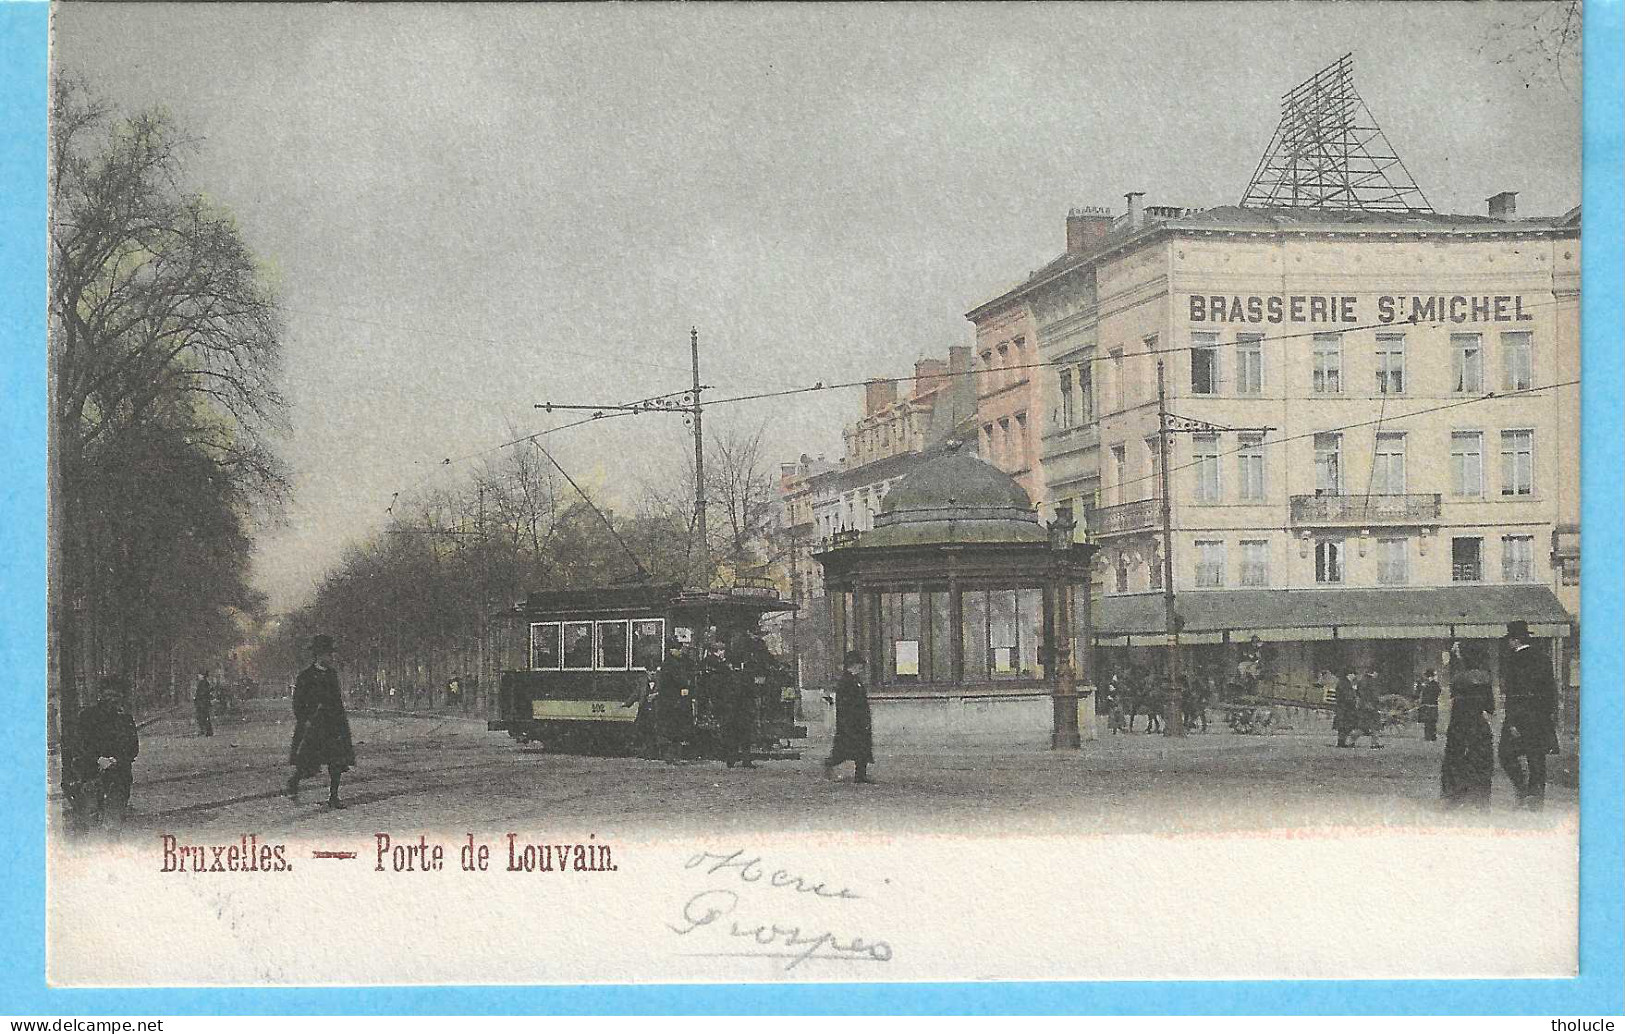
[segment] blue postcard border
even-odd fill
[[[386,1014],[790,1013],[1437,1014],[1619,1014],[1625,1011],[1625,864],[1621,860],[1625,835],[1625,710],[1614,687],[1625,685],[1625,639],[1606,630],[1620,629],[1625,493],[1625,351],[1621,345],[1625,166],[1621,159],[1625,55],[1621,0],[1589,0],[1585,13],[1584,68],[1583,436],[1584,612],[1591,634],[1581,641],[1584,680],[1606,691],[1583,693],[1582,718],[1586,739],[1581,775],[1580,977],[1574,980],[927,984],[923,985],[765,985],[295,989],[55,989],[44,986],[44,817],[39,791],[46,779],[39,689],[45,682],[45,176],[48,7],[40,2],[0,2],[0,245],[0,556],[0,662],[9,722],[0,723],[0,854],[4,867],[0,906],[15,937],[0,985],[0,1012],[16,1014]]]

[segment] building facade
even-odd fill
[[[1235,646],[1254,634],[1269,643],[1278,694],[1310,698],[1319,670],[1351,664],[1376,667],[1394,691],[1402,691],[1457,638],[1493,640],[1517,617],[1563,643],[1578,618],[1579,214],[1519,219],[1503,194],[1487,216],[1346,213],[1227,207],[1199,212],[1150,208],[1116,224],[1090,254],[1069,258],[1004,301],[1033,314],[1049,415],[1040,462],[1049,507],[1085,513],[1089,537],[1100,546],[1097,643],[1152,664],[1135,646],[1163,642],[1160,442],[1167,440],[1176,610],[1198,665],[1229,668]],[[1158,363],[1175,434],[1159,436]]]

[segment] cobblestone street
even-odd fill
[[[309,780],[298,803],[281,794],[291,722],[286,701],[254,701],[243,718],[218,720],[214,738],[198,738],[180,718],[162,719],[144,730],[126,836],[171,832],[199,835],[367,833],[379,829],[445,831],[571,826],[619,833],[751,830],[960,832],[994,833],[1204,831],[1280,828],[1467,824],[1522,828],[1572,819],[1574,791],[1553,785],[1543,816],[1515,812],[1504,776],[1497,774],[1495,809],[1480,815],[1441,812],[1436,799],[1443,741],[1425,744],[1414,726],[1387,738],[1385,749],[1336,749],[1329,731],[1300,729],[1263,736],[1239,736],[1219,724],[1179,741],[1142,733],[1100,737],[1074,753],[975,750],[897,751],[877,743],[876,786],[825,781],[818,760],[827,748],[827,731],[815,722],[801,760],[764,762],[755,770],[730,770],[715,761],[670,765],[637,759],[550,754],[487,731],[481,718],[352,713],[359,765],[344,778],[344,811],[325,807],[325,776]],[[60,816],[60,801],[53,796],[53,821]]]

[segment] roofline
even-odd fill
[[[1429,237],[1433,236],[1464,237],[1508,235],[1580,236],[1580,209],[1579,205],[1559,216],[1475,225],[1434,225],[1423,227],[1400,224],[1368,223],[1337,223],[1263,226],[1259,224],[1194,222],[1185,217],[1148,223],[1143,229],[1092,251],[1078,253],[1073,261],[1069,261],[1040,278],[1027,280],[965,313],[965,318],[973,323],[1018,301],[1083,266],[1094,265],[1123,252],[1155,243],[1159,238],[1198,235],[1293,236],[1332,235]]]

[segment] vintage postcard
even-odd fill
[[[1573,977],[1580,968],[1581,564],[1581,4],[1543,3],[647,6],[62,4],[52,11],[49,163],[49,642],[45,977],[55,987]]]

